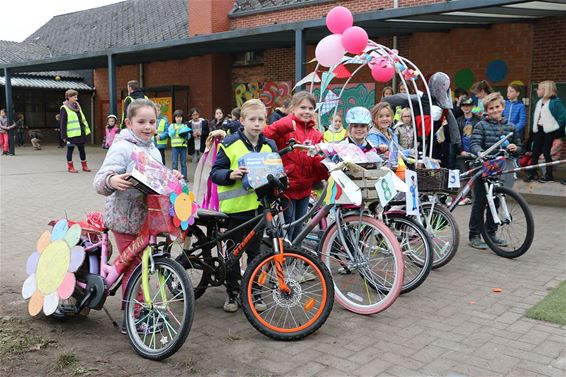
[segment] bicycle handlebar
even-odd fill
[[[283,192],[285,191],[285,185],[276,177],[271,174],[270,173],[267,177],[268,183],[273,186],[277,186],[280,191]]]

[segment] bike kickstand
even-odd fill
[[[108,310],[107,311],[106,307],[103,307],[103,309],[106,314],[114,326],[117,328],[119,327],[118,323],[116,322],[110,314]]]

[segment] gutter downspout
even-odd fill
[[[91,94],[91,99],[90,103],[91,111],[91,137],[91,143],[95,145],[95,134],[96,130],[95,119],[94,109],[95,91],[95,87],[94,90]]]
[[[143,63],[139,63],[139,84],[140,88],[143,88],[144,86],[144,67]]]

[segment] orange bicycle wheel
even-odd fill
[[[281,289],[276,269],[276,254],[263,255],[255,259],[248,267],[242,281],[242,305],[246,316],[249,321],[258,331],[271,338],[279,340],[296,340],[304,338],[319,329],[327,319],[332,309],[334,300],[334,291],[331,276],[327,268],[321,262],[308,252],[299,249],[289,248],[283,254],[282,269],[285,282],[290,291],[286,293]]]

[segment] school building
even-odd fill
[[[533,85],[547,79],[557,81],[562,98],[566,98],[566,71],[563,66],[566,61],[566,2],[562,0],[531,1],[521,0],[245,0],[129,0],[112,5],[56,16],[21,43],[0,43],[1,99],[3,104],[25,114],[33,103],[44,100],[45,116],[34,115],[34,127],[51,127],[52,112],[64,98],[64,89],[49,88],[49,99],[31,96],[42,89],[18,84],[18,79],[34,77],[35,72],[44,72],[42,79],[56,81],[53,72],[81,71],[81,75],[72,79],[87,86],[79,91],[79,103],[92,109],[89,115],[94,130],[93,141],[100,142],[107,113],[120,113],[122,100],[127,95],[126,84],[128,80],[138,80],[148,96],[165,105],[164,112],[169,114],[175,109],[199,108],[202,116],[211,118],[215,107],[220,107],[227,111],[251,97],[260,97],[270,109],[275,108],[280,99],[290,94],[295,83],[315,68],[314,49],[319,40],[330,33],[325,25],[325,14],[338,4],[349,8],[354,15],[354,25],[363,27],[374,41],[399,50],[399,54],[415,63],[426,77],[441,70],[452,78],[452,89],[459,87],[468,88],[476,81],[487,79],[497,90],[514,81],[524,84],[527,105],[532,102]],[[342,99],[351,105],[374,103],[380,99],[383,85],[372,80],[369,69],[362,69],[351,81]]]

